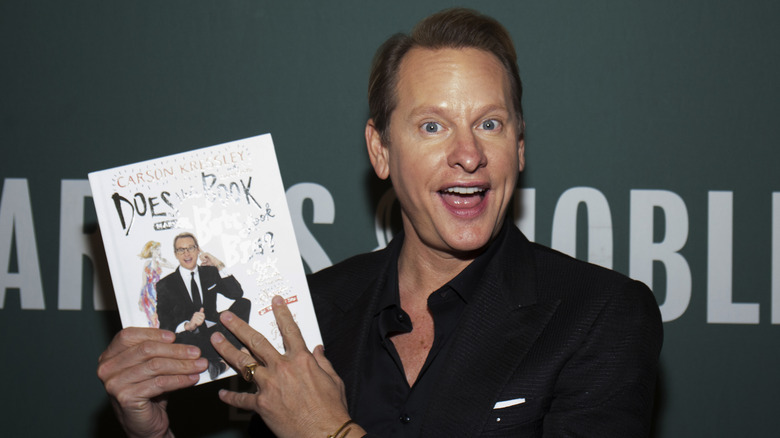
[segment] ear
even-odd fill
[[[522,138],[518,140],[518,156],[519,170],[521,173],[524,169],[525,165],[524,151],[525,143],[524,138]]]
[[[377,176],[381,179],[386,180],[389,176],[389,164],[388,149],[383,143],[380,134],[374,125],[373,119],[369,119],[366,124],[365,131],[365,136],[368,154],[371,163]]]
[[[524,169],[525,165],[524,151],[525,145],[525,140],[524,142],[526,129],[525,121],[521,121],[521,134],[518,139],[518,156],[519,170],[521,173]]]

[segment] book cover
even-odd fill
[[[202,375],[199,384],[236,374],[216,354],[208,340],[214,330],[223,331],[234,344],[238,342],[218,321],[218,313],[229,309],[267,337],[281,353],[283,344],[271,310],[271,298],[278,294],[285,298],[310,350],[322,342],[294,232],[271,136],[267,134],[92,173],[89,180],[123,327],[157,327],[177,332],[177,342],[198,345],[209,362],[209,370]]]

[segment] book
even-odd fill
[[[267,134],[91,173],[89,179],[119,312],[123,327],[157,327],[177,332],[177,342],[198,345],[209,362],[209,370],[202,375],[199,384],[236,374],[216,354],[207,339],[214,330],[227,331],[218,321],[218,312],[230,309],[268,339],[281,353],[285,349],[271,309],[271,300],[276,294],[285,298],[310,350],[322,342],[295,236],[271,136]]]

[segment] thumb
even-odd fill
[[[318,364],[327,374],[333,378],[339,379],[338,375],[330,362],[326,357],[324,353],[324,347],[321,345],[317,345],[313,351],[313,355]]]

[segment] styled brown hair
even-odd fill
[[[174,251],[176,250],[176,246],[175,246],[177,241],[182,238],[189,238],[193,239],[196,248],[199,248],[199,245],[197,239],[192,233],[186,232],[182,232],[175,237],[173,241]]]
[[[518,134],[521,139],[524,135],[524,127],[521,101],[522,95],[522,85],[517,64],[517,56],[509,32],[496,20],[471,9],[455,8],[441,11],[422,20],[413,29],[410,35],[400,33],[394,35],[379,47],[373,59],[369,81],[368,95],[370,117],[384,144],[389,144],[389,127],[390,117],[397,104],[396,88],[398,81],[398,74],[403,57],[413,48],[439,49],[448,48],[475,48],[493,54],[503,65],[510,80],[512,105],[518,118]]]

